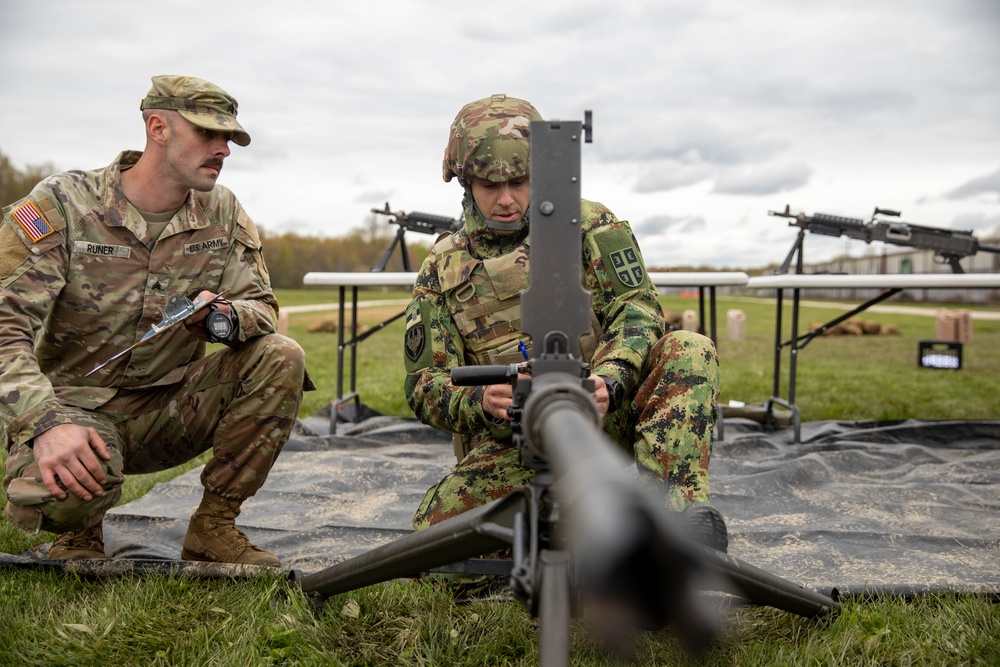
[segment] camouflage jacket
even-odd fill
[[[450,380],[450,368],[486,359],[490,363],[509,363],[516,359],[520,325],[519,295],[528,286],[530,237],[523,234],[507,237],[494,234],[466,198],[464,229],[439,240],[420,268],[407,311],[404,355],[407,373],[405,387],[408,403],[420,421],[448,432],[471,434],[488,431],[498,438],[510,437],[509,426],[483,414],[481,387],[454,387]],[[638,371],[653,344],[664,334],[663,315],[630,226],[602,205],[584,200],[582,204],[582,245],[583,283],[591,294],[592,310],[601,335],[590,361],[593,372],[636,387]],[[477,301],[490,301],[488,308],[477,312]],[[487,300],[475,291],[494,290]],[[459,304],[473,304],[465,310]]]
[[[120,388],[141,388],[178,382],[185,365],[205,355],[205,345],[179,325],[165,331],[150,342],[87,378],[84,374],[136,342],[162,319],[162,311],[170,294],[191,296],[203,289],[218,293],[224,290],[238,316],[237,341],[274,331],[278,306],[272,294],[256,227],[231,192],[220,185],[207,194],[193,191],[149,248],[144,242],[148,224],[124,197],[120,173],[135,164],[141,153],[126,150],[109,167],[91,171],[73,171],[46,178],[26,198],[4,208],[0,232],[0,416],[11,445],[23,443],[51,427],[69,421],[60,406],[66,404],[92,409],[109,401]]]

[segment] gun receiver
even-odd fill
[[[789,205],[782,211],[768,211],[768,215],[790,218],[789,226],[800,227],[800,236],[804,231],[827,236],[837,237],[842,236],[863,241],[867,244],[877,241],[934,252],[935,261],[949,265],[954,273],[965,273],[958,260],[981,251],[1000,254],[1000,247],[980,243],[970,230],[964,231],[918,225],[896,220],[887,220],[878,216],[898,218],[902,214],[895,210],[876,208],[868,221],[860,219],[817,213],[811,216],[803,213],[791,213]],[[797,250],[801,251],[801,236],[779,272],[786,273],[792,254]]]

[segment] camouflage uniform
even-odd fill
[[[450,380],[450,369],[460,365],[491,363],[507,364],[523,360],[517,344],[523,341],[520,318],[520,295],[529,282],[528,249],[531,241],[526,227],[516,234],[500,235],[490,228],[475,202],[465,182],[464,229],[439,239],[420,269],[406,315],[404,354],[406,366],[405,392],[417,419],[440,430],[471,436],[471,450],[443,480],[428,491],[413,520],[418,530],[497,498],[530,481],[534,473],[520,464],[518,452],[512,447],[510,424],[483,412],[483,387],[455,387]],[[621,382],[628,390],[622,407],[606,416],[604,427],[609,436],[634,457],[646,482],[662,491],[667,506],[677,510],[709,498],[708,470],[718,391],[718,361],[713,342],[704,336],[686,331],[664,331],[664,317],[629,224],[598,203],[582,201],[583,283],[591,295],[593,335],[584,337],[580,344],[594,374]],[[501,182],[527,172],[526,156],[509,148],[491,151],[489,158],[473,160],[478,176]],[[453,134],[474,135],[464,112],[473,105],[490,103],[489,99],[468,105],[452,128]],[[446,151],[445,181],[463,165]],[[526,117],[519,130],[527,136]],[[508,118],[499,127],[512,127]]]
[[[214,452],[201,477],[207,491],[237,502],[253,495],[265,480],[297,417],[305,376],[304,353],[295,341],[274,333],[278,306],[271,291],[257,230],[233,194],[221,185],[208,192],[192,191],[155,241],[148,238],[146,221],[124,196],[120,174],[134,165],[141,154],[124,151],[109,167],[91,171],[72,171],[45,179],[25,198],[4,209],[0,232],[0,411],[9,450],[3,486],[8,498],[3,515],[24,530],[63,532],[97,525],[119,496],[124,474],[146,473],[174,467],[213,447]],[[70,492],[65,500],[56,500],[41,482],[32,450],[33,437],[57,425],[71,423],[94,427],[109,446],[111,461],[101,461],[107,476],[103,494],[86,503]],[[202,290],[226,294],[239,324],[233,342],[221,351],[205,356],[205,345],[182,326],[176,326],[87,378],[86,372],[133,344],[158,321],[170,294],[193,296]],[[249,139],[237,124],[233,140],[244,145]]]

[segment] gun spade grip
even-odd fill
[[[506,365],[483,365],[481,366],[462,366],[451,369],[451,379],[453,384],[457,386],[477,386],[506,383],[511,382],[510,367]]]

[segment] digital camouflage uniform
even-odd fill
[[[534,472],[522,466],[512,443],[510,424],[483,413],[483,387],[455,387],[450,380],[450,369],[460,365],[513,363],[524,360],[517,343],[531,344],[520,332],[520,294],[529,286],[528,227],[515,234],[497,235],[479,211],[465,182],[464,229],[439,239],[420,269],[406,313],[405,353],[407,401],[419,420],[441,430],[471,437],[471,450],[442,481],[428,491],[414,517],[414,528],[423,528],[500,497],[532,480]],[[664,331],[664,317],[629,225],[599,203],[582,201],[583,283],[591,295],[593,334],[580,342],[594,374],[617,380],[628,389],[624,405],[605,419],[606,433],[634,457],[646,483],[661,490],[667,507],[677,510],[709,499],[708,470],[719,382],[717,356],[711,339],[688,331]],[[445,160],[445,181],[463,168],[449,151],[478,134],[471,124],[483,120],[478,135],[515,128],[526,138],[528,118],[538,113],[528,104],[519,121],[467,113],[470,107],[489,104],[489,99],[468,105],[456,118]],[[527,172],[526,140],[519,151],[512,141],[498,149],[494,140],[489,152],[472,147],[471,169],[480,177],[502,182]]]
[[[24,199],[5,208],[0,229],[0,412],[9,449],[3,486],[9,500],[3,514],[22,529],[61,532],[96,525],[119,497],[123,475],[169,469],[212,447],[214,451],[201,476],[207,491],[232,500],[245,500],[260,488],[289,434],[297,416],[305,375],[303,350],[292,340],[274,333],[278,306],[271,292],[257,229],[232,193],[221,185],[206,193],[192,191],[155,241],[147,240],[147,223],[122,194],[121,173],[137,163],[139,152],[124,152],[106,169],[67,172],[44,180]],[[56,501],[41,482],[31,448],[34,436],[66,422],[94,427],[108,444],[112,459],[103,463],[106,475],[105,494],[85,503],[70,492],[64,501]],[[205,345],[179,324],[89,377],[84,374],[132,344],[159,322],[170,294],[192,297],[202,290],[225,294],[236,314],[237,332],[232,345],[205,357]]]

